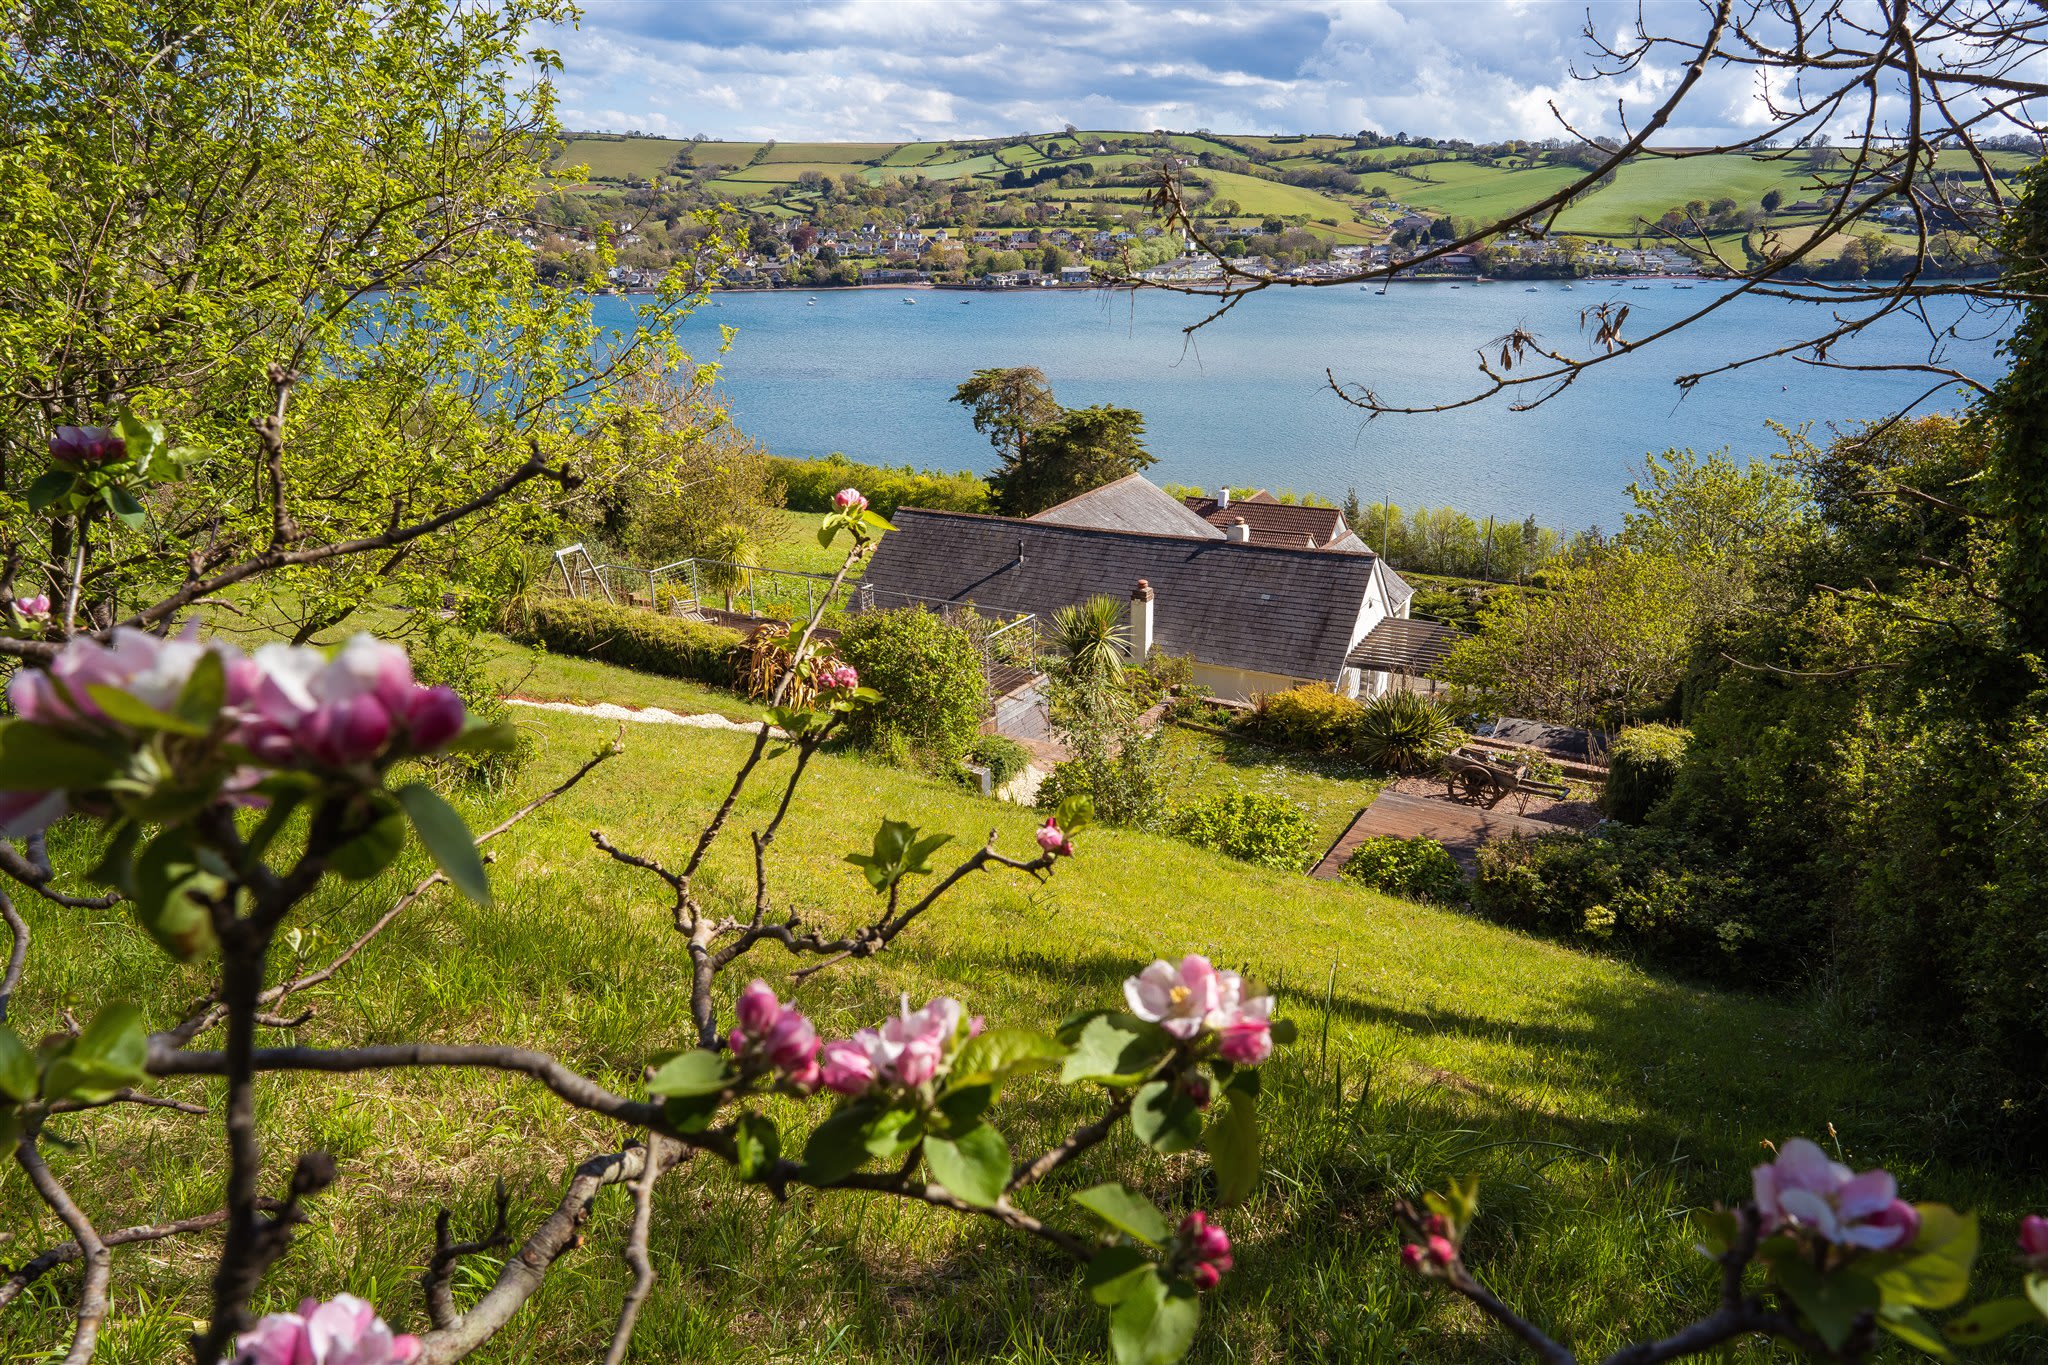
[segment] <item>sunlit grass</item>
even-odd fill
[[[1241,1266],[1214,1301],[1197,1358],[1212,1361],[1506,1358],[1503,1339],[1400,1273],[1386,1210],[1391,1197],[1468,1172],[1486,1182],[1473,1259],[1503,1292],[1590,1349],[1667,1327],[1710,1303],[1707,1267],[1690,1252],[1684,1210],[1738,1192],[1762,1141],[1837,1125],[1854,1159],[1895,1163],[1914,1193],[1989,1207],[1995,1241],[2039,1195],[1933,1159],[1912,1083],[1804,1006],[1694,989],[1441,911],[1241,864],[1152,835],[1092,830],[1049,886],[979,875],[877,960],[828,971],[798,993],[829,1037],[876,1019],[899,995],[955,994],[997,1022],[1045,1026],[1075,1007],[1113,1002],[1121,979],[1154,955],[1200,950],[1271,983],[1302,1035],[1268,1072],[1271,1171],[1257,1198],[1229,1215]],[[435,893],[365,954],[297,1037],[311,1044],[518,1039],[630,1091],[644,1057],[685,1038],[687,962],[659,886],[596,855],[587,832],[600,826],[625,847],[672,857],[721,794],[744,737],[629,726],[629,752],[500,842],[490,910]],[[1103,1323],[1061,1262],[1003,1232],[873,1197],[799,1194],[781,1206],[701,1162],[663,1186],[654,1249],[660,1275],[637,1359],[1086,1361],[1106,1349]],[[492,1179],[505,1176],[523,1229],[556,1200],[567,1167],[632,1135],[568,1111],[534,1085],[487,1076],[431,1074],[277,1078],[266,1082],[261,1117],[276,1188],[295,1150],[333,1150],[344,1172],[266,1288],[272,1306],[347,1287],[412,1329],[424,1325],[415,1280],[443,1202],[471,1229],[485,1222]],[[955,856],[994,831],[1008,849],[1026,848],[1033,814],[846,755],[824,757],[798,800],[770,881],[775,899],[825,926],[849,925],[874,906],[862,880],[837,860],[886,815],[956,834]],[[51,1160],[106,1227],[194,1213],[219,1202],[218,1120],[127,1109],[54,1121]],[[146,1002],[153,1025],[170,1023],[205,986],[198,968],[171,968],[120,913],[82,914],[28,903],[37,945],[15,1019],[30,1037],[109,998]],[[550,1362],[594,1357],[623,1289],[624,1193],[601,1196],[587,1239],[483,1360]],[[203,1276],[216,1242],[204,1237],[117,1253],[109,1362],[163,1361],[204,1307]],[[1032,1202],[1057,1219],[1063,1194],[1102,1178],[1121,1178],[1174,1205],[1206,1202],[1196,1158],[1155,1159],[1121,1136]],[[322,961],[423,870],[415,857],[371,887],[327,887],[298,917],[305,961]],[[540,715],[541,754],[514,792],[471,812],[478,821],[554,781],[614,730],[585,718]],[[8,1359],[37,1359],[62,1338],[76,1274],[57,1272],[0,1323]],[[995,1118],[1018,1148],[1053,1141],[1084,1113],[1081,1098],[1037,1082],[1003,1099]],[[11,1167],[0,1181],[10,1260],[62,1238]],[[745,836],[773,799],[766,785],[741,802],[737,839],[711,858],[705,885],[715,900],[749,892]],[[728,995],[755,971],[785,986],[791,961],[760,953],[725,984]],[[816,1112],[778,1101],[772,1112],[796,1135]],[[179,1081],[159,1090],[217,1100],[206,1083]],[[495,1267],[485,1258],[462,1284],[471,1295]],[[90,853],[65,840],[59,856],[74,867]]]

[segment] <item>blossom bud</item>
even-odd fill
[[[411,748],[419,754],[439,750],[461,732],[466,716],[466,709],[461,699],[453,690],[442,685],[428,688],[415,688],[408,699],[406,715]]]
[[[968,1021],[967,1034],[969,1039],[977,1037],[985,1030],[986,1025],[984,1016],[977,1014],[970,1017]]]
[[[1192,1237],[1205,1229],[1208,1225],[1206,1214],[1200,1210],[1194,1210],[1185,1216],[1179,1227],[1179,1234],[1184,1237]]]
[[[331,767],[344,767],[371,760],[380,753],[391,736],[392,726],[388,710],[373,696],[360,696],[322,706],[306,719],[299,739],[306,752],[317,761]]]
[[[1440,1266],[1448,1266],[1458,1259],[1458,1248],[1447,1237],[1440,1235],[1433,1235],[1428,1238],[1427,1246],[1430,1257]]]
[[[47,618],[51,611],[51,602],[47,594],[39,594],[31,597],[15,599],[13,604],[15,612],[21,617],[27,620],[41,620]]]
[[[1201,1076],[1190,1076],[1183,1079],[1181,1086],[1182,1092],[1188,1096],[1198,1109],[1206,1110],[1212,1101],[1212,1089],[1208,1080]]]
[[[786,1071],[797,1070],[811,1063],[819,1049],[819,1041],[812,1023],[793,1006],[785,1006],[765,1037],[764,1046],[770,1061],[778,1068]]]
[[[1222,1228],[1211,1225],[1199,1231],[1192,1240],[1195,1253],[1203,1259],[1220,1263],[1229,1259],[1231,1255],[1231,1244],[1227,1235]]]
[[[1220,1281],[1221,1273],[1217,1267],[1205,1262],[1199,1262],[1191,1267],[1189,1274],[1199,1291],[1206,1292],[1214,1289]]]
[[[1440,1236],[1447,1235],[1449,1231],[1448,1221],[1442,1214],[1432,1213],[1423,1220],[1422,1226],[1425,1233],[1429,1235]]]
[[[838,491],[834,496],[833,503],[836,510],[843,513],[865,511],[869,502],[857,489],[849,487]]]
[[[1257,1066],[1267,1061],[1273,1052],[1270,1025],[1266,1019],[1245,1017],[1228,1024],[1222,1031],[1219,1044],[1219,1056],[1225,1061],[1235,1066]]]
[[[780,1016],[782,1007],[773,990],[763,980],[757,979],[748,985],[739,998],[736,1011],[741,1031],[746,1035],[756,1037],[764,1035],[774,1026]]]
[[[58,426],[49,439],[48,448],[52,460],[75,468],[104,465],[126,456],[126,441],[110,427]]]
[[[822,1069],[815,1057],[806,1062],[800,1067],[787,1072],[785,1078],[791,1086],[806,1095],[815,1092],[819,1088],[822,1078]]]
[[[842,1095],[857,1095],[866,1091],[876,1080],[877,1072],[874,1062],[865,1049],[851,1040],[836,1040],[824,1046],[820,1061],[822,1082],[827,1089]]]
[[[1401,1256],[1404,1263],[1409,1269],[1419,1271],[1423,1268],[1424,1258],[1424,1252],[1420,1246],[1412,1243],[1402,1245]]]
[[[1049,817],[1036,832],[1036,841],[1044,852],[1058,856],[1073,856],[1074,851],[1070,840],[1058,826],[1055,817]]]
[[[2024,1217],[2021,1222],[2018,1241],[2022,1254],[2030,1258],[2048,1258],[2048,1219],[2040,1215],[2031,1214]]]

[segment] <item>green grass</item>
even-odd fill
[[[828,548],[819,545],[815,534],[821,518],[819,513],[777,509],[773,529],[763,537],[756,560],[763,567],[826,574],[835,574],[844,560],[845,546],[843,538],[837,546]]]
[[[798,161],[777,161],[771,160],[758,165],[741,167],[720,178],[717,183],[755,184],[759,183],[794,184],[805,172],[817,172],[835,179],[853,168],[848,164],[824,160]]]
[[[1710,203],[1721,197],[1734,198],[1742,208],[1756,208],[1765,192],[1777,188],[1789,204],[1816,195],[1811,172],[1800,162],[1756,161],[1744,156],[1724,155],[1682,159],[1639,159],[1620,168],[1613,184],[1595,191],[1565,210],[1558,220],[1558,230],[1579,233],[1629,235],[1635,231],[1640,218],[1654,223],[1664,212],[1696,198]]]
[[[1399,1269],[1388,1201],[1466,1172],[1483,1178],[1483,1213],[1468,1251],[1495,1288],[1585,1350],[1668,1328],[1712,1303],[1710,1267],[1691,1252],[1684,1211],[1740,1192],[1761,1141],[1836,1125],[1856,1162],[1889,1161],[1911,1193],[1985,1208],[1988,1247],[2008,1246],[2014,1215],[2048,1193],[1928,1158],[1942,1132],[1886,1042],[1820,1006],[1701,990],[1441,911],[1244,865],[1151,835],[1092,830],[1049,885],[978,875],[876,960],[828,971],[799,996],[828,1037],[875,1021],[899,998],[953,993],[999,1024],[1046,1025],[1076,1006],[1113,1003],[1121,979],[1153,956],[1200,950],[1271,983],[1302,1034],[1265,1075],[1270,1174],[1249,1206],[1226,1213],[1240,1267],[1208,1304],[1197,1361],[1509,1360],[1508,1340]],[[687,960],[659,885],[597,856],[586,832],[600,826],[625,847],[673,858],[716,801],[746,741],[734,735],[628,726],[628,753],[496,845],[494,909],[433,893],[361,957],[294,1038],[308,1044],[519,1039],[629,1092],[648,1053],[684,1038]],[[866,1196],[800,1194],[779,1204],[699,1162],[661,1187],[652,1246],[658,1272],[637,1359],[754,1361],[1100,1360],[1104,1325],[1064,1264],[988,1227]],[[408,1329],[424,1326],[414,1280],[443,1203],[473,1232],[503,1175],[516,1231],[530,1228],[558,1195],[563,1169],[632,1135],[570,1112],[526,1081],[440,1072],[268,1080],[259,1114],[274,1189],[293,1151],[331,1150],[343,1173],[266,1283],[264,1307],[349,1288]],[[831,754],[819,759],[777,847],[772,894],[827,930],[859,922],[874,900],[840,857],[887,815],[955,834],[954,857],[993,828],[1003,848],[1025,849],[1035,816],[899,770]],[[189,1214],[218,1205],[217,1119],[127,1108],[53,1120],[49,1159],[104,1227]],[[198,968],[171,967],[122,915],[63,912],[28,901],[35,948],[13,1021],[30,1037],[108,999],[134,999],[165,1025],[206,985]],[[613,1189],[530,1308],[478,1361],[543,1362],[598,1355],[626,1278],[619,1258],[627,1196]],[[215,1241],[202,1237],[115,1253],[114,1304],[99,1360],[119,1365],[166,1360],[205,1305],[202,1283]],[[1123,1179],[1173,1206],[1205,1202],[1193,1157],[1160,1161],[1121,1135],[1027,1204],[1045,1216],[1086,1227],[1060,1196],[1100,1179]],[[359,932],[424,865],[414,850],[377,884],[324,888],[296,919],[309,964]],[[616,727],[540,713],[538,758],[514,789],[469,811],[479,824],[558,779]],[[0,1327],[10,1359],[32,1359],[62,1340],[77,1276],[49,1275]],[[1035,1082],[1002,1099],[992,1117],[1020,1150],[1055,1140],[1085,1113],[1072,1094]],[[773,789],[751,792],[699,882],[713,905],[737,905],[750,889],[745,831],[764,819]],[[0,1183],[10,1260],[63,1238],[10,1166]],[[787,987],[788,958],[759,952],[733,973],[723,998],[754,972]],[[822,1106],[772,1103],[792,1148]],[[156,1089],[218,1106],[217,1086],[182,1080]],[[59,863],[79,867],[93,852],[60,830]],[[457,1283],[465,1303],[496,1264],[486,1256]],[[623,701],[630,678],[604,669],[587,679]]]
[[[784,143],[778,142],[766,157],[766,165],[787,162],[821,162],[846,166],[876,162],[893,151],[899,145],[892,143],[823,143],[814,142]]]
[[[1355,216],[1349,206],[1338,200],[1310,189],[1231,172],[1204,169],[1200,174],[1214,186],[1217,197],[1234,199],[1247,215],[1306,215],[1311,218],[1334,216],[1344,221]]]
[[[1484,220],[1501,217],[1541,200],[1570,183],[1582,173],[1571,167],[1549,167],[1511,171],[1480,166],[1470,162],[1452,161],[1417,168],[1414,174],[1427,178],[1427,182],[1388,175],[1386,189],[1403,204],[1440,214]]]
[[[1287,752],[1246,738],[1174,726],[1167,731],[1167,761],[1176,772],[1176,802],[1242,791],[1283,798],[1304,807],[1316,825],[1315,856],[1319,858],[1344,832],[1361,809],[1370,803],[1387,780],[1383,774],[1350,759]]]

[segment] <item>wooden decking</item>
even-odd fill
[[[1388,790],[1383,792],[1361,813],[1310,874],[1321,879],[1335,879],[1353,850],[1366,839],[1379,836],[1428,837],[1442,843],[1468,874],[1477,868],[1477,851],[1482,844],[1516,836],[1530,837],[1574,832],[1564,826],[1490,809]]]

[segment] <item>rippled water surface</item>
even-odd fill
[[[1707,382],[1682,399],[1671,378],[1803,336],[1827,320],[1817,306],[1742,298],[1656,347],[1594,371],[1545,407],[1517,414],[1502,399],[1448,414],[1367,420],[1328,389],[1324,372],[1371,385],[1387,400],[1439,401],[1471,391],[1477,348],[1520,325],[1552,345],[1583,349],[1579,311],[1607,298],[1630,305],[1629,335],[1640,335],[1714,299],[1716,287],[1562,285],[1480,284],[1402,284],[1385,296],[1353,286],[1268,291],[1188,339],[1180,329],[1207,311],[1207,301],[1165,294],[1078,292],[829,291],[725,294],[685,324],[689,344],[708,355],[720,323],[738,329],[723,380],[741,427],[779,454],[808,457],[838,450],[869,462],[986,470],[994,455],[949,395],[977,367],[1033,364],[1046,372],[1063,404],[1119,403],[1145,413],[1156,481],[1249,484],[1408,503],[1448,503],[1469,511],[1572,527],[1619,522],[1632,468],[1645,452],[1679,444],[1762,456],[1778,446],[1766,422],[1828,424],[1877,417],[1920,395],[1931,382],[1918,375],[1841,373],[1780,359]],[[1907,319],[1893,319],[1837,356],[1860,364],[1924,359],[1927,336]],[[1946,362],[1980,377],[1999,369],[1987,324],[1947,350]],[[606,321],[627,321],[626,300],[599,300]]]

